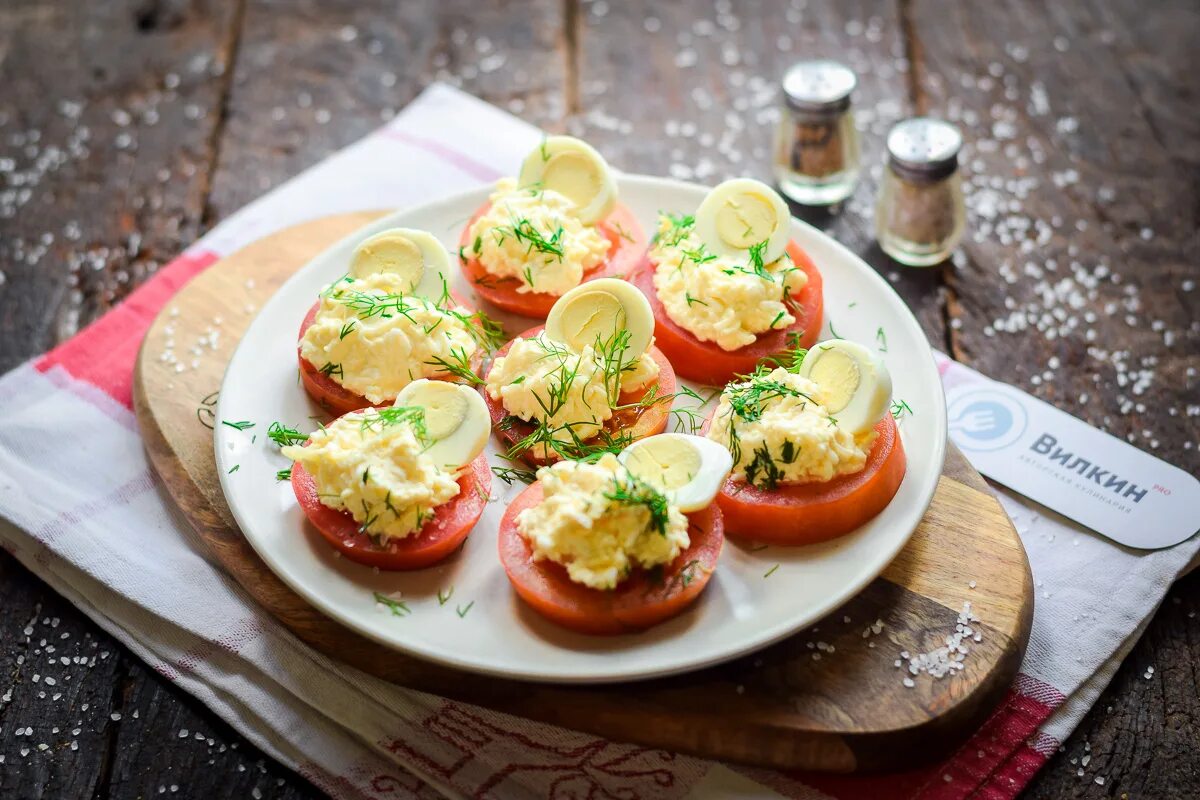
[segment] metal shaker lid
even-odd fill
[[[851,95],[857,84],[856,74],[845,65],[831,60],[809,60],[796,63],[788,69],[783,78],[782,85],[786,104],[794,110],[813,113],[830,113],[842,111],[849,107]]]
[[[958,128],[948,122],[927,117],[914,117],[902,121],[893,126],[887,138],[887,148],[889,163],[901,176],[917,180],[938,180],[955,173],[958,163],[958,154],[964,142]]]

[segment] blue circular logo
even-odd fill
[[[987,388],[968,389],[953,397],[948,407],[948,428],[951,437],[962,449],[980,451],[993,451],[1009,446],[1020,438],[1028,424],[1026,410],[1013,398],[1003,393]]]

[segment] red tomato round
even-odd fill
[[[788,252],[796,266],[807,274],[808,282],[802,291],[794,297],[792,312],[796,319],[792,325],[762,334],[751,344],[733,351],[724,350],[714,342],[702,341],[670,318],[659,298],[653,282],[654,263],[647,256],[631,280],[649,300],[654,314],[656,344],[676,366],[677,373],[681,377],[709,385],[723,385],[735,376],[751,372],[761,358],[782,353],[790,347],[789,336],[799,334],[798,345],[807,349],[817,342],[823,318],[822,276],[806,253],[793,241],[788,244]]]
[[[535,611],[559,625],[581,633],[600,635],[615,635],[643,630],[680,614],[701,594],[716,567],[724,543],[724,529],[721,511],[715,505],[688,515],[690,546],[661,570],[636,569],[612,591],[592,589],[570,580],[564,567],[548,560],[534,561],[527,541],[517,530],[516,517],[519,512],[540,502],[544,496],[540,483],[533,483],[512,501],[500,524],[498,539],[501,562],[516,592]]]
[[[641,409],[618,411],[604,424],[604,429],[612,435],[627,430],[635,440],[663,432],[669,419],[671,401],[664,401]],[[657,396],[666,397],[676,393],[677,383],[672,365],[658,348],[652,346],[646,354],[658,364],[660,372],[655,382],[631,392],[622,392],[618,398],[618,405],[636,403],[657,387]],[[480,388],[490,413],[493,429],[509,448],[535,431],[535,424],[514,418],[502,425],[503,420],[510,416],[500,400],[493,400],[485,388]],[[535,467],[561,460],[555,455],[549,459],[542,459],[528,449],[520,458]],[[531,338],[543,330],[545,326],[535,326],[515,338]],[[512,346],[515,339],[507,343],[495,353],[495,358],[504,357]],[[494,368],[494,360],[488,370]]]
[[[741,481],[727,480],[717,498],[717,503],[723,511],[730,536],[755,542],[783,545],[804,545],[832,539],[854,530],[879,514],[897,493],[906,471],[906,458],[894,418],[889,414],[876,425],[877,436],[862,471],[823,482],[779,486],[772,490],[761,489]]]
[[[360,525],[349,512],[332,509],[320,501],[313,477],[298,462],[292,466],[291,485],[299,503],[307,518],[326,541],[352,561],[385,570],[413,570],[428,567],[448,557],[463,543],[483,513],[491,486],[491,472],[485,455],[481,454],[458,476],[459,494],[435,509],[433,515],[418,532],[380,546],[360,530]]]
[[[521,293],[516,290],[522,283],[516,278],[498,278],[488,273],[478,259],[472,255],[474,242],[469,235],[474,222],[490,208],[490,201],[481,207],[466,225],[460,239],[463,272],[481,298],[506,311],[528,317],[545,319],[559,295],[535,292]],[[596,225],[611,244],[606,260],[583,275],[584,282],[600,278],[615,278],[628,279],[637,268],[646,250],[647,240],[643,229],[629,209],[619,203],[607,218]]]
[[[344,387],[330,376],[323,373],[301,355],[298,347],[297,352],[302,383],[307,393],[330,415],[336,416],[370,407],[389,407],[394,401],[394,397],[378,404],[373,404],[366,398]],[[302,339],[306,331],[313,323],[320,305],[320,299],[309,309],[301,324],[298,339]],[[477,348],[470,361],[470,366],[477,375],[482,367],[484,353],[482,348]],[[472,309],[457,293],[451,292],[451,298],[457,306]],[[457,379],[447,378],[459,383]]]

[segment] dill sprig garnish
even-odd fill
[[[289,481],[292,476],[293,467],[288,467],[288,468],[277,471],[275,476],[277,481]]]
[[[766,442],[754,451],[754,458],[745,468],[746,481],[751,485],[767,490],[774,490],[783,478],[784,473],[775,462],[768,446]]]
[[[614,502],[629,506],[644,506],[650,514],[648,529],[665,536],[669,518],[669,501],[665,495],[649,484],[641,480],[626,469],[622,474],[614,476],[612,490],[604,493],[604,497]]]
[[[669,231],[656,233],[652,243],[670,247],[678,246],[690,233],[695,223],[695,216],[660,211],[660,216],[665,218],[671,223]]]
[[[596,437],[585,440],[579,436],[576,427],[594,424],[585,422],[571,422],[552,426],[543,420],[537,422],[533,431],[510,447],[505,456],[508,460],[515,460],[528,451],[540,448],[553,453],[562,459],[592,463],[608,453],[616,455],[634,441],[633,435],[625,429],[615,433],[602,429]]]
[[[548,238],[527,218],[510,217],[510,226],[497,226],[491,230],[499,246],[510,236],[525,247],[527,256],[535,251],[545,255],[553,256],[560,261],[564,256],[563,239],[566,230],[560,225]]]
[[[340,378],[344,377],[344,374],[342,365],[337,363],[329,362],[322,366],[318,371],[319,373],[328,377],[336,377]]]
[[[453,584],[449,589],[444,592],[439,589],[437,595],[439,606],[444,606],[447,601],[453,596],[454,590]]]
[[[484,381],[472,370],[470,357],[464,347],[451,347],[448,357],[436,356],[425,364],[435,367],[464,381],[473,386],[483,385]]]
[[[894,399],[891,405],[890,411],[894,419],[899,420],[906,414],[911,415],[915,414],[911,407],[903,399]]]
[[[277,421],[270,424],[267,433],[268,437],[277,445],[281,447],[292,445],[302,444],[308,440],[309,435],[301,432],[293,427],[285,426],[281,423]]]
[[[255,426],[255,423],[247,420],[239,421],[231,421],[223,420],[222,424],[240,431],[244,431]]]
[[[378,409],[369,409],[364,411],[360,423],[360,431],[365,432],[372,432],[400,424],[410,424],[419,440],[425,441],[429,438],[425,422],[425,409],[417,406],[392,406]]]
[[[374,592],[374,598],[376,602],[385,606],[391,611],[392,615],[400,617],[404,617],[410,615],[411,611],[405,602],[391,598],[379,592]]]
[[[519,481],[525,484],[532,484],[536,479],[536,472],[532,470],[515,467],[499,467],[493,466],[491,469],[494,475],[507,484],[511,486],[514,482]]]

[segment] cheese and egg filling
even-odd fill
[[[349,512],[360,525],[362,531],[384,544],[390,539],[404,538],[419,530],[432,516],[436,508],[458,495],[460,490],[454,474],[439,467],[426,452],[427,444],[423,410],[409,407],[392,407],[348,413],[313,433],[307,446],[288,446],[281,449],[282,455],[302,465],[312,476],[321,502],[332,509]]]
[[[460,308],[441,309],[436,302],[401,291],[410,281],[394,273],[375,273],[362,278],[344,279],[324,291],[316,317],[299,342],[301,357],[347,389],[376,404],[392,400],[406,385],[422,377],[447,377],[446,363],[466,367],[479,346],[468,322],[470,312]]]
[[[595,226],[585,224],[578,218],[576,204],[559,192],[539,187],[519,188],[513,179],[501,179],[490,199],[490,208],[471,225],[469,250],[480,262],[487,272],[499,278],[514,278],[522,282],[517,291],[521,293],[533,292],[560,295],[581,283],[584,273],[600,265],[608,254],[611,243]]]
[[[786,327],[796,321],[787,302],[805,287],[809,277],[785,255],[772,263],[761,263],[761,248],[751,248],[747,260],[717,255],[706,247],[697,233],[692,218],[663,215],[660,219],[656,242],[650,253],[655,266],[653,279],[657,295],[670,319],[702,341],[712,341],[725,350],[735,350],[753,343],[759,334]]]
[[[486,389],[492,400],[499,400],[508,413],[525,421],[543,423],[552,439],[565,445],[599,435],[605,421],[611,418],[620,393],[638,389],[658,379],[659,367],[654,358],[643,356],[623,364],[619,356],[622,351],[615,342],[586,345],[577,353],[540,333],[532,338],[516,338],[505,356],[496,359],[486,379]],[[546,459],[552,448],[543,442],[534,449],[535,455]]]
[[[544,500],[516,515],[517,529],[530,545],[534,560],[548,559],[565,567],[570,580],[598,590],[613,589],[636,566],[647,568],[672,562],[690,544],[687,517],[660,492],[634,477],[612,454],[606,454],[594,464],[566,460],[540,470],[537,475],[544,491]]]
[[[763,489],[773,489],[780,485],[827,481],[838,476],[856,473],[863,469],[876,436],[872,427],[857,436],[840,426],[824,405],[825,394],[821,385],[781,367],[728,385],[722,394],[707,437],[728,448],[734,457],[733,477]]]

